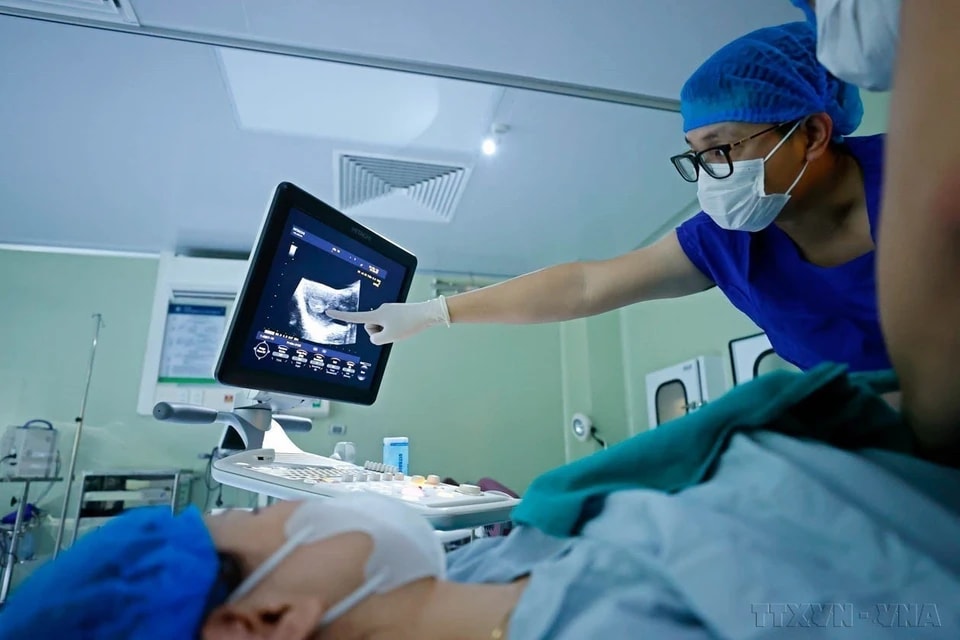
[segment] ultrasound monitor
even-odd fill
[[[385,303],[405,302],[417,264],[417,257],[292,184],[284,182],[277,187],[258,240],[215,371],[216,380],[225,385],[298,396],[369,405],[376,400],[391,347],[373,345],[363,327],[334,320],[325,314],[328,309],[351,311],[373,310]]]

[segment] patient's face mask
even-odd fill
[[[729,177],[721,179],[714,178],[705,172],[701,172],[698,181],[698,198],[701,208],[723,229],[753,232],[762,230],[771,224],[790,199],[790,194],[803,175],[807,166],[807,162],[785,194],[765,194],[765,164],[797,129],[802,121],[798,121],[787,134],[764,158],[733,162],[733,172]]]
[[[817,33],[817,55],[820,62],[838,78],[864,89],[875,91],[889,90],[892,83],[898,36],[900,0],[817,0],[816,9]]]
[[[365,493],[357,496],[303,502],[292,514],[285,524],[286,542],[246,579],[229,598],[228,602],[234,602],[244,597],[298,547],[349,532],[365,532],[373,539],[373,549],[365,567],[364,584],[328,610],[321,621],[321,626],[326,626],[374,593],[385,593],[416,580],[428,577],[441,578],[445,576],[446,560],[442,544],[433,529],[425,519],[399,501],[374,494]]]

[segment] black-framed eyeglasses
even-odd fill
[[[671,161],[684,180],[688,182],[697,182],[701,168],[709,175],[716,179],[724,179],[733,174],[733,162],[730,155],[732,149],[760,136],[783,127],[788,123],[780,123],[731,143],[715,146],[699,152],[691,151],[671,157]]]

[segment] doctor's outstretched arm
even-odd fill
[[[439,298],[420,303],[386,304],[373,311],[354,313],[328,310],[329,317],[342,321],[363,323],[375,344],[385,344],[409,337],[431,326],[452,323],[494,323],[527,324],[563,321],[595,315],[641,301],[690,295],[711,288],[715,284],[688,259],[674,231],[655,243],[609,260],[572,262],[543,269],[495,285],[447,298]]]

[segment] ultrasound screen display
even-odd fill
[[[355,311],[372,310],[387,302],[395,302],[402,296],[407,274],[405,267],[356,240],[297,209],[291,209],[256,308],[241,359],[241,366],[262,372],[296,377],[369,390],[384,349],[372,344],[363,326],[334,320],[325,313],[329,310]]]

